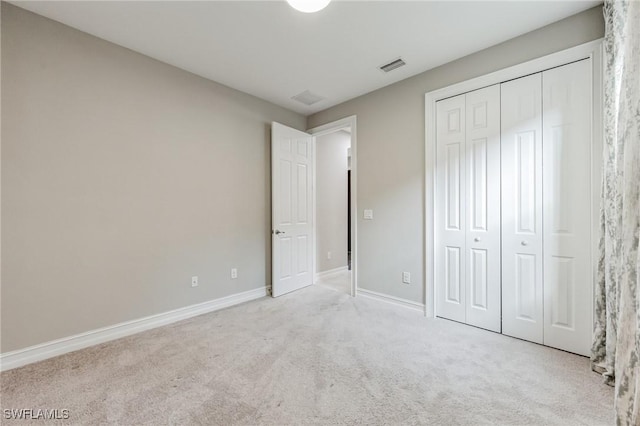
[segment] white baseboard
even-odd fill
[[[413,310],[418,312],[424,315],[425,309],[425,305],[423,304],[400,298],[376,292],[371,290],[367,290],[362,288],[358,288],[357,292],[357,296],[362,296],[384,302],[392,304]]]
[[[0,371],[5,371],[81,349],[127,336],[189,318],[260,298],[270,294],[269,286],[256,289],[200,303],[131,321],[124,322],[110,326],[59,339],[6,353],[0,354]]]
[[[335,274],[346,271],[348,271],[348,266],[343,266],[341,267],[335,268],[330,270],[319,272],[315,274],[315,279],[316,281],[321,278],[322,278]]]

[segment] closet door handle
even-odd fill
[[[474,242],[479,242],[482,240],[478,237],[475,237],[474,240]]]
[[[523,246],[527,246],[528,244],[528,242],[526,241],[522,241],[521,244]]]

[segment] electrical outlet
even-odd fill
[[[238,275],[238,272],[236,268],[232,268],[231,271],[231,279],[237,279]]]
[[[332,257],[331,251],[328,251],[327,254],[327,258],[329,261]]]
[[[369,209],[365,209],[363,215],[363,219],[368,220],[373,220],[373,210]]]
[[[406,284],[410,284],[411,282],[411,277],[410,272],[402,272],[402,282]]]
[[[193,287],[197,287],[198,285],[198,276],[192,276],[191,282],[191,286]]]

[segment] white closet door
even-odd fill
[[[500,219],[500,85],[495,85],[466,94],[466,225],[466,323],[497,332],[501,332],[501,320]]]
[[[574,63],[543,72],[543,124],[544,264],[544,344],[583,355],[589,355],[592,329],[592,284],[590,215],[591,199],[591,97],[590,59]]]
[[[502,332],[508,335],[543,344],[543,276],[542,189],[541,74],[539,73],[501,84],[501,116],[502,220]]]
[[[436,119],[436,157],[437,161],[436,188],[436,263],[435,267],[436,291],[436,308],[438,316],[458,321],[465,322],[465,192],[465,95],[459,96],[437,102]]]

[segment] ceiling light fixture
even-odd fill
[[[311,13],[319,11],[325,8],[329,4],[331,0],[287,0],[290,6],[297,10],[301,12],[307,13]]]

